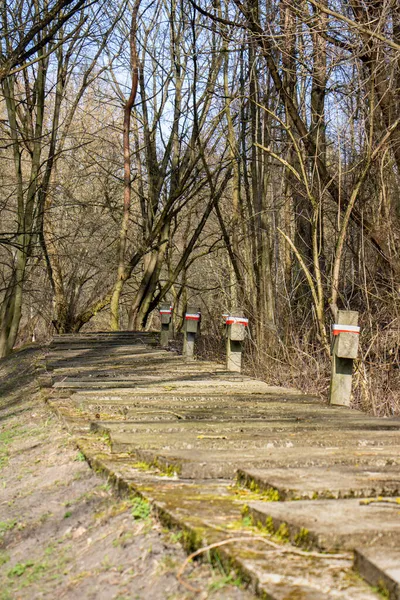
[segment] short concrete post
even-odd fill
[[[161,321],[161,329],[160,344],[164,347],[168,346],[168,343],[171,336],[172,316],[172,306],[168,303],[161,303],[159,310]]]
[[[330,404],[335,405],[350,406],[352,386],[353,360],[358,356],[358,348],[360,327],[358,327],[358,312],[354,311],[338,311],[337,321],[332,327],[332,372],[330,390]]]
[[[201,316],[200,309],[192,306],[188,306],[185,313],[183,330],[184,334],[183,355],[187,358],[192,358],[194,354],[194,350],[195,338],[200,326]]]
[[[237,310],[238,311],[231,311],[235,314],[228,315],[226,318],[226,367],[228,371],[237,372],[241,372],[242,352],[242,342],[244,341],[246,333],[246,328],[248,325],[248,319],[240,315],[241,311]]]

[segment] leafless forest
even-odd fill
[[[355,402],[374,414],[393,414],[400,411],[400,241],[400,6],[397,0],[133,0],[5,0],[1,2],[0,99],[0,356],[27,342],[47,340],[53,333],[77,332],[83,329],[137,329],[158,326],[157,307],[160,301],[172,300],[177,330],[187,302],[201,305],[205,351],[214,352],[222,335],[221,313],[240,305],[251,323],[247,352],[248,369],[268,381],[325,393],[329,376],[330,328],[339,307],[359,311],[362,330],[360,359],[356,365]]]

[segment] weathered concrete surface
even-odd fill
[[[376,468],[396,465],[400,467],[400,447],[393,447],[390,451],[380,452],[362,449],[360,451],[318,448],[311,451],[309,447],[303,448],[284,448],[279,450],[241,449],[239,454],[228,450],[215,452],[215,450],[160,450],[153,449],[143,450],[138,448],[132,449],[132,453],[140,459],[150,463],[156,461],[160,468],[172,470],[185,479],[207,478],[233,478],[238,470],[253,465],[259,468],[275,468],[318,467],[340,465],[362,465]],[[397,456],[393,458],[392,449],[396,452]]]
[[[279,500],[302,500],[359,498],[383,496],[400,496],[400,468],[387,467],[374,470],[370,468],[346,466],[342,467],[282,469],[247,469],[238,471],[238,478],[241,483],[250,489],[269,490],[275,490],[279,496]]]
[[[111,477],[118,486],[131,489],[150,499],[161,521],[172,528],[178,527],[183,529],[188,550],[233,539],[234,543],[218,547],[219,559],[235,567],[256,593],[269,600],[377,600],[377,595],[352,576],[350,569],[352,562],[352,554],[332,555],[311,555],[255,529],[242,523],[242,509],[254,494],[231,485],[230,481],[207,481],[199,480],[192,482],[160,476],[155,469],[140,470],[121,456],[117,458],[103,448],[104,454],[95,453],[93,438],[81,439],[79,445],[82,452],[92,460],[93,466]]]
[[[381,592],[384,597],[390,600],[400,600],[400,549],[393,550],[389,553],[387,547],[375,546],[377,547],[356,549],[354,561],[356,569],[362,577]]]
[[[157,348],[157,336],[131,333],[108,338],[107,334],[59,338],[50,348],[47,365],[55,385],[48,393],[48,401],[69,427],[87,460],[119,486],[135,490],[151,500],[165,523],[183,530],[188,549],[240,536],[239,542],[225,544],[218,549],[219,555],[240,571],[256,592],[272,600],[310,600],[317,599],[368,600],[377,596],[348,570],[353,560],[350,553],[341,557],[311,554],[299,549],[299,545],[351,550],[359,543],[371,543],[376,537],[389,547],[399,543],[398,513],[391,507],[375,504],[361,507],[358,500],[335,500],[334,497],[397,494],[400,459],[400,419],[373,419],[356,411],[328,406],[317,398],[304,395],[296,390],[277,388],[238,374],[229,374],[217,363],[196,361],[187,364],[180,356]],[[258,530],[245,515],[249,512],[265,516],[266,528]],[[287,498],[308,497],[312,500],[293,502],[275,501],[286,494]],[[235,485],[237,470],[241,469],[242,484]],[[324,509],[317,496],[330,497]],[[279,532],[271,536],[274,523]]]
[[[288,537],[292,541],[305,546],[329,552],[335,552],[341,549],[353,550],[355,546],[372,546],[383,541],[387,548],[400,548],[400,528],[399,505],[382,502],[363,504],[359,499],[347,499],[345,500],[316,500],[311,503],[307,501],[287,502],[249,502],[249,508],[250,514],[255,522],[277,530],[285,528]]]

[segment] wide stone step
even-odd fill
[[[298,422],[294,417],[281,418],[268,415],[263,418],[243,419],[237,420],[228,418],[217,420],[209,419],[185,420],[183,411],[165,409],[138,415],[138,419],[132,421],[116,419],[108,421],[101,421],[101,413],[97,413],[93,428],[109,431],[117,452],[128,451],[130,446],[137,447],[139,442],[152,447],[178,449],[193,449],[199,447],[207,434],[208,438],[218,440],[218,447],[244,447],[247,443],[249,448],[278,448],[312,447],[311,438],[317,446],[337,449],[347,447],[359,448],[368,447],[368,440],[364,440],[364,434],[375,430],[372,426],[365,430],[359,423],[343,423],[338,432],[335,423]],[[397,431],[386,434],[393,447],[398,443]],[[385,432],[379,431],[379,441],[386,446]],[[297,436],[294,443],[291,439],[294,433]],[[340,440],[346,440],[347,443],[340,444]],[[284,441],[279,440],[283,435]]]
[[[252,467],[261,469],[270,468],[326,467],[341,466],[361,466],[377,468],[400,466],[400,446],[379,449],[375,448],[315,448],[306,447],[273,449],[257,448],[220,448],[204,449],[197,447],[193,449],[180,450],[172,449],[143,449],[144,441],[140,440],[137,446],[123,446],[123,440],[118,440],[115,436],[111,436],[111,443],[125,451],[130,452],[140,460],[150,464],[155,462],[164,470],[174,472],[182,479],[209,479],[216,478],[235,479],[238,470],[242,470]],[[212,444],[213,440],[204,440],[203,445]],[[152,443],[148,437],[149,445]]]
[[[382,502],[373,502],[367,505],[365,500],[351,499],[345,500],[325,500],[286,502],[267,502],[257,501],[248,503],[249,513],[255,523],[271,532],[278,532],[284,538],[295,544],[328,552],[335,552],[343,550],[352,550],[358,546],[368,547],[376,545],[380,540],[384,541],[386,548],[400,548],[400,528],[399,505]]]
[[[64,382],[69,383],[88,383],[95,382],[101,384],[113,382],[115,386],[130,384],[134,385],[139,382],[148,382],[179,381],[179,377],[184,378],[189,378],[193,380],[209,377],[209,379],[218,381],[222,377],[222,372],[218,372],[206,368],[202,369],[198,369],[187,366],[183,366],[178,370],[172,369],[168,371],[160,369],[145,366],[141,367],[140,366],[133,371],[124,369],[124,372],[117,368],[97,371],[97,369],[93,369],[90,373],[68,375]]]
[[[73,367],[69,366],[69,361],[67,366],[61,361],[50,361],[50,364],[60,363],[59,369],[68,369],[71,373],[68,377],[79,378],[85,378],[87,370],[96,373],[96,377],[108,377],[115,376],[117,372],[122,377],[128,379],[136,372],[152,372],[168,374],[173,373],[178,377],[182,372],[186,373],[218,372],[223,373],[224,369],[219,365],[208,363],[203,364],[199,367],[190,363],[182,363],[181,357],[177,357],[161,352],[159,353],[150,353],[132,354],[123,357],[122,362],[118,356],[112,363],[92,365],[91,361],[81,360],[79,356],[73,361],[80,363]],[[130,358],[129,362],[126,361]]]
[[[135,341],[130,342],[127,340],[122,343],[117,341],[101,342],[68,342],[64,344],[55,344],[49,347],[49,357],[56,356],[62,356],[71,358],[75,354],[83,353],[88,354],[95,354],[99,355],[104,354],[109,354],[120,355],[128,352],[137,354],[144,353],[148,353],[151,349],[151,345]],[[155,347],[154,351],[157,351]]]
[[[225,394],[250,394],[274,393],[274,388],[262,382],[239,376],[230,375],[229,379],[216,374],[215,379],[204,379],[204,377],[178,380],[170,380],[166,383],[162,381],[153,383],[147,382],[139,383],[135,385],[130,380],[111,381],[105,380],[104,382],[99,379],[95,382],[91,380],[87,381],[83,380],[79,381],[67,378],[55,384],[54,388],[85,389],[91,390],[111,389],[113,394],[120,394],[122,389],[125,388],[125,393],[132,395],[140,390],[142,394],[151,394],[171,392],[175,395],[186,394],[195,391],[199,394],[214,394],[218,395]],[[278,393],[287,395],[291,393],[298,395],[298,390],[283,389],[281,388]]]
[[[219,557],[231,567],[239,570],[245,580],[250,582],[250,588],[257,591],[258,595],[269,600],[379,600],[378,596],[365,584],[349,572],[352,561],[351,552],[340,556],[325,554],[316,556],[275,540],[270,544],[271,538],[263,532],[252,531],[241,527],[241,510],[244,504],[234,487],[223,481],[203,481],[191,482],[179,481],[165,477],[151,476],[146,472],[136,472],[121,460],[117,462],[100,459],[98,464],[103,465],[108,473],[123,480],[135,490],[151,500],[164,523],[183,530],[185,538],[196,540],[195,547],[202,547],[208,544],[222,542],[218,550]],[[235,543],[225,544],[232,537]]]
[[[390,600],[400,600],[400,549],[387,548],[386,546],[374,546],[370,548],[356,548],[354,555],[354,565],[359,574],[371,585],[381,592],[383,598]]]
[[[252,490],[272,490],[276,492],[276,498],[281,501],[292,500],[301,500],[359,498],[385,496],[400,496],[400,472],[398,468],[388,467],[384,469],[367,469],[359,467],[348,467],[341,468],[283,469],[247,469],[238,471],[238,482]]]
[[[316,405],[321,408],[328,407],[317,398],[312,396],[290,394],[286,395],[282,394],[277,400],[277,395],[269,392],[263,393],[257,392],[253,393],[229,395],[210,394],[208,387],[203,393],[190,390],[191,393],[181,394],[176,394],[174,388],[165,390],[156,389],[154,394],[148,394],[140,389],[129,390],[123,389],[108,390],[104,392],[96,390],[85,390],[74,392],[70,398],[77,403],[85,404],[96,403],[106,406],[117,405],[122,405],[127,408],[141,406],[155,406],[176,405],[196,408],[209,407],[225,407],[234,410],[238,407],[245,406],[254,408],[265,405],[272,410],[290,410],[293,406],[293,410],[297,410],[296,404],[304,405],[305,410],[311,409]],[[331,410],[350,411],[340,407],[336,409]]]

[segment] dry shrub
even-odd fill
[[[267,345],[260,345],[250,338],[246,340],[243,357],[243,373],[262,380],[271,385],[286,387],[293,387],[305,393],[316,395],[328,400],[331,371],[331,363],[321,346],[291,334],[290,345],[279,344],[271,350]],[[392,326],[372,332],[367,329],[363,330],[361,338],[360,359],[355,362],[353,384],[353,407],[378,416],[389,416],[400,415],[400,329]],[[222,331],[212,335],[203,335],[198,337],[196,353],[200,358],[225,362],[225,341]]]
[[[385,416],[400,415],[400,332],[399,319],[396,319],[386,326],[379,327],[375,330],[367,326],[362,330],[360,360],[356,363],[354,382],[354,406],[377,416]]]

